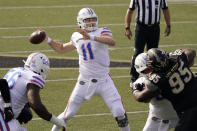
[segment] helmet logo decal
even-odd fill
[[[87,8],[88,11],[91,16],[93,13],[93,11],[89,8]]]
[[[48,60],[44,59],[42,59],[43,64],[48,65],[49,65],[49,64]]]
[[[145,65],[147,61],[146,60],[143,56],[142,59],[142,61]]]

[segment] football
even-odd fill
[[[29,40],[32,44],[39,44],[45,40],[46,36],[46,35],[45,31],[41,30],[37,30],[35,31],[30,35]]]

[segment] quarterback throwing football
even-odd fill
[[[127,116],[122,104],[121,97],[118,92],[109,74],[109,69],[110,61],[108,51],[108,46],[114,46],[115,42],[112,36],[112,32],[107,28],[98,28],[98,18],[96,14],[93,9],[89,8],[82,8],[79,12],[77,17],[77,21],[80,29],[73,33],[71,37],[71,41],[67,43],[62,43],[53,41],[52,39],[47,36],[46,41],[54,50],[60,53],[65,53],[76,49],[79,56],[79,75],[78,80],[74,89],[70,97],[65,110],[60,114],[58,118],[62,118],[66,121],[76,114],[76,113],[84,101],[89,100],[93,95],[97,95],[101,97],[105,102],[111,111],[116,120],[119,127],[121,131],[130,131],[130,129]],[[59,127],[54,125],[51,131],[55,131],[59,130]]]

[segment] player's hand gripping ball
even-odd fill
[[[39,44],[45,40],[46,36],[46,35],[45,31],[41,30],[37,30],[35,31],[30,35],[29,40],[32,44]]]

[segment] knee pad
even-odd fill
[[[127,114],[125,112],[124,117],[125,118],[121,118],[117,117],[115,118],[119,127],[125,127],[129,124]]]

